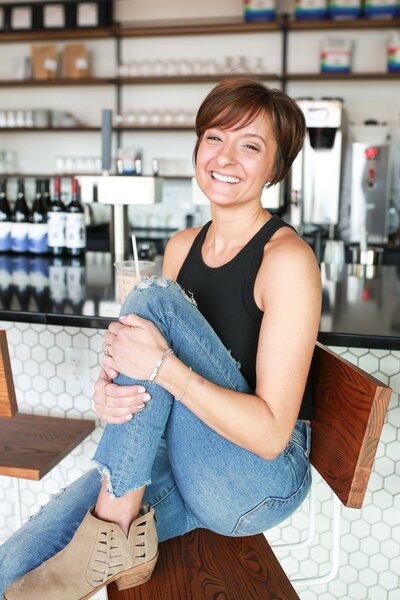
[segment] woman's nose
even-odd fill
[[[218,162],[221,166],[232,164],[236,161],[234,148],[229,144],[225,144],[224,146],[220,148],[217,158]]]

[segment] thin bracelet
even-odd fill
[[[155,366],[148,380],[149,383],[155,383],[155,381],[163,364],[169,355],[173,354],[174,353],[172,348],[167,348],[162,355]]]
[[[180,402],[183,398],[187,390],[188,385],[190,377],[192,372],[192,368],[190,366],[189,369],[188,373],[184,386],[183,390],[180,396],[175,399]]]

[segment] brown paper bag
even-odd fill
[[[69,44],[65,45],[63,55],[63,74],[65,78],[71,78],[76,79],[89,77],[89,54],[85,44],[83,43],[79,43],[75,44]]]
[[[47,44],[43,45],[35,45],[31,47],[32,73],[33,79],[53,79],[57,77],[58,65],[57,49],[55,44]]]

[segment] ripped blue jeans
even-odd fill
[[[94,458],[97,466],[70,485],[0,547],[0,595],[11,581],[34,568],[62,549],[70,540],[88,510],[96,501],[101,485],[100,471],[109,473],[111,493],[118,497],[147,483],[144,502],[154,506],[157,519],[157,528],[160,541],[183,534],[197,527],[207,528],[228,536],[243,536],[265,531],[288,517],[302,502],[307,494],[311,480],[309,459],[310,445],[310,426],[299,419],[286,449],[273,461],[266,460],[232,443],[211,429],[163,388],[145,381],[133,380],[121,374],[115,381],[121,385],[138,383],[144,385],[152,396],[145,409],[125,424],[106,426]],[[185,295],[177,284],[169,280],[153,277],[144,280],[129,294],[120,314],[134,313],[155,323],[176,355],[196,372],[220,386],[247,393],[251,391],[237,364],[190,298]]]

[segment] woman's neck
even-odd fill
[[[212,207],[212,223],[209,229],[205,243],[208,252],[218,255],[228,253],[244,246],[271,217],[271,214],[261,206],[258,206],[252,210],[240,211],[242,214],[233,214],[229,211],[221,210],[217,207]]]

